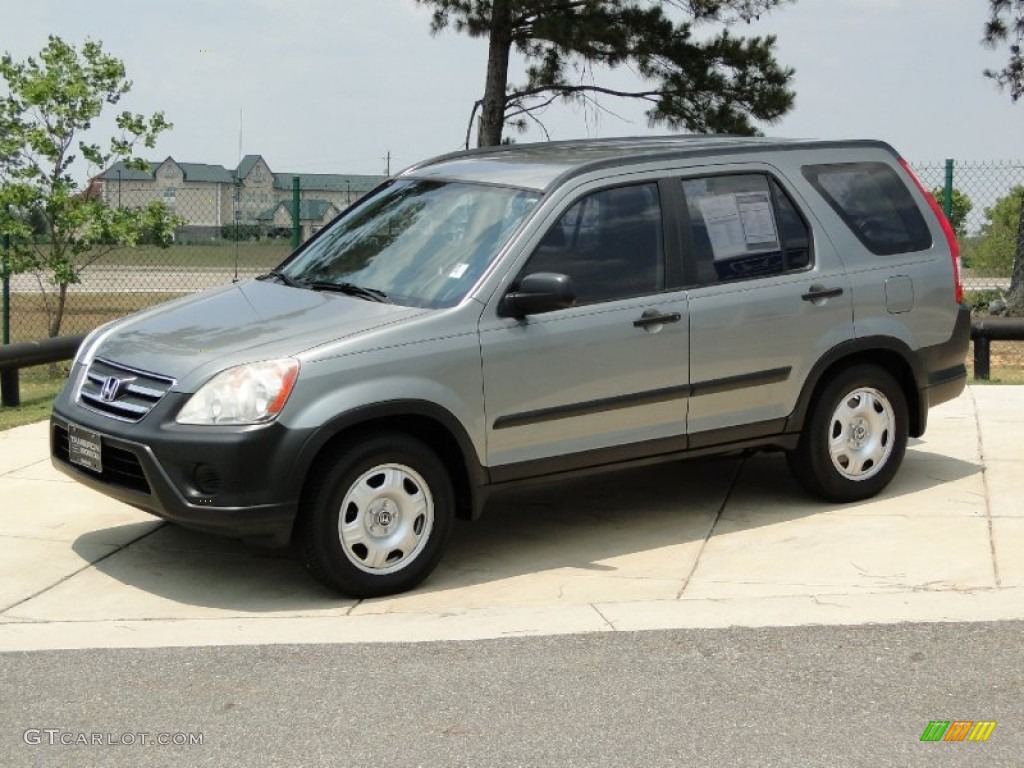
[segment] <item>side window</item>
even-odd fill
[[[867,162],[804,166],[803,171],[805,176],[865,246],[872,252],[879,255],[890,255],[928,249],[933,242],[926,222],[908,190],[894,170],[884,163]]]
[[[807,268],[811,263],[811,240],[808,226],[791,200],[776,182],[761,174],[738,174],[687,179],[682,182],[689,223],[688,256],[695,261],[700,284],[709,284],[775,275]]]
[[[524,268],[522,275],[540,272],[552,272],[568,275],[572,280],[579,305],[650,294],[664,290],[665,284],[661,209],[657,183],[609,188],[586,196],[571,206],[550,229]]]

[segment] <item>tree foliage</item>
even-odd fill
[[[958,237],[963,237],[966,232],[966,219],[973,207],[973,203],[967,195],[957,188],[953,188],[949,219]],[[931,190],[931,196],[943,207],[945,193],[942,187]]]
[[[72,166],[80,156],[96,172],[116,160],[125,160],[135,167],[146,167],[132,156],[136,144],[152,148],[158,135],[171,127],[160,111],[148,117],[124,111],[115,116],[118,133],[102,145],[90,140],[89,131],[106,107],[116,105],[131,88],[122,61],[104,52],[100,42],[86,41],[79,50],[53,35],[37,57],[18,62],[7,52],[0,59],[0,74],[7,88],[0,98],[0,229],[12,235],[13,270],[37,273],[49,318],[49,335],[59,335],[69,285],[79,282],[83,269],[114,248],[138,244],[143,239],[167,246],[181,220],[169,215],[162,202],[135,209],[111,209],[94,193],[91,185],[82,190],[73,177]]]
[[[984,31],[984,42],[991,47],[1009,43],[1009,60],[1002,70],[985,70],[985,76],[994,79],[1001,88],[1008,88],[1012,99],[1015,103],[1024,93],[1024,60],[1022,56],[1022,44],[1024,40],[1024,0],[990,0],[990,16]],[[1012,251],[1011,283],[1008,298],[1011,309],[1024,313],[1024,205],[1020,199],[1016,201],[1016,236]]]
[[[984,211],[985,220],[977,238],[973,238],[969,253],[969,262],[973,271],[986,276],[1009,277],[1012,273],[1017,243],[1021,208],[1024,203],[1024,185],[1017,185]]]
[[[1024,0],[990,0],[990,16],[984,28],[984,42],[990,47],[994,48],[1008,43],[1009,57],[1006,65],[1001,70],[986,70],[984,74],[998,83],[1000,87],[1008,88],[1013,101],[1017,101],[1024,92],[1024,59],[1022,59],[1022,44],[1024,44]]]
[[[458,32],[488,39],[489,49],[483,97],[475,103],[469,125],[480,109],[478,143],[484,147],[501,144],[506,124],[523,130],[545,107],[558,100],[591,103],[600,95],[640,100],[648,104],[649,123],[700,133],[717,132],[751,135],[758,132],[752,120],[771,122],[788,112],[795,98],[789,86],[794,71],[776,63],[773,36],[741,38],[731,34],[734,22],[751,20],[790,0],[415,0],[433,9],[432,29],[435,33],[450,27]],[[627,91],[599,85],[594,79],[594,66],[608,68],[629,67],[638,77],[638,86]],[[525,82],[514,84],[507,82],[512,50],[524,57],[527,67]],[[706,32],[706,25],[724,25],[717,33]]]

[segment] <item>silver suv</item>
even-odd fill
[[[314,577],[353,597],[383,595],[417,586],[439,562],[456,518],[475,518],[492,490],[521,482],[745,448],[784,449],[795,477],[811,494],[840,503],[871,497],[888,485],[902,461],[908,437],[924,434],[929,407],[955,397],[965,386],[970,313],[962,305],[956,241],[946,219],[890,146],[874,141],[814,142],[722,137],[669,137],[520,145],[447,155],[414,166],[355,204],[266,276],[162,305],[100,327],[83,343],[51,419],[51,447],[55,466],[105,494],[187,527],[281,545],[295,538]]]

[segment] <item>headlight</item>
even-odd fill
[[[178,424],[203,425],[226,424],[236,425],[261,423],[274,420],[284,406],[293,388],[299,372],[299,362],[290,358],[286,358],[238,366],[219,373],[203,386],[189,399],[176,418]]]

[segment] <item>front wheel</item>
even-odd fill
[[[436,454],[427,445],[402,433],[379,433],[353,443],[322,458],[313,469],[301,512],[300,546],[306,566],[315,578],[341,593],[358,598],[375,597],[409,590],[424,580],[439,562],[451,533],[454,517],[454,495],[448,473]]]
[[[843,371],[827,384],[813,401],[810,415],[797,448],[787,454],[788,465],[795,478],[810,493],[830,501],[851,502],[874,496],[887,486],[898,470],[904,456],[908,435],[908,411],[904,391],[890,374],[877,366],[859,365]]]

